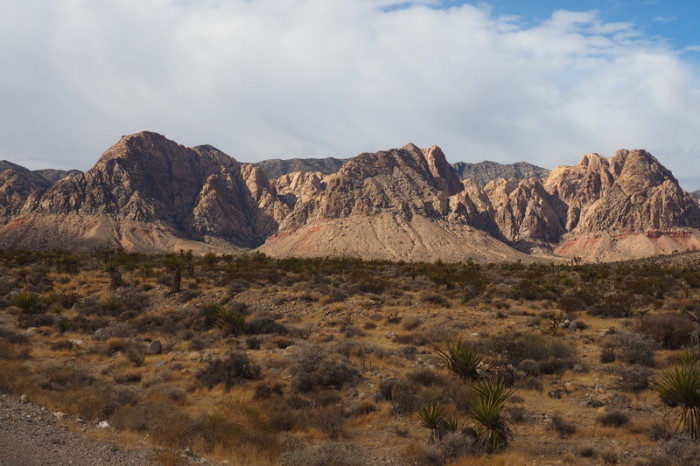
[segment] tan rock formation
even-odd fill
[[[270,181],[258,165],[242,164],[211,146],[185,147],[154,133],[146,132],[124,137],[104,153],[96,165],[85,173],[73,173],[55,182],[8,162],[0,178],[0,247],[55,247],[87,249],[113,247],[153,252],[182,249],[229,252],[251,247],[276,256],[314,256],[341,255],[394,260],[510,260],[527,258],[519,251],[553,251],[564,257],[580,256],[588,260],[615,260],[700,248],[700,206],[678,184],[674,176],[644,150],[620,151],[611,159],[588,153],[576,166],[554,168],[547,179],[496,179],[484,185],[469,179],[462,181],[437,145],[423,151],[411,143],[398,149],[362,154],[344,163],[335,173],[291,172]]]

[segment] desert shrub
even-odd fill
[[[353,384],[360,376],[359,372],[349,360],[339,355],[330,356],[317,345],[307,345],[298,353],[296,363],[292,369],[292,388],[295,392],[302,393],[312,392],[320,388],[332,388],[339,389],[348,384]]]
[[[595,458],[597,454],[596,449],[592,446],[586,445],[581,447],[579,451],[579,455],[584,458]]]
[[[245,342],[248,349],[255,350],[260,349],[261,343],[262,343],[262,339],[256,336],[250,336],[245,339]]]
[[[106,354],[111,356],[118,352],[126,350],[128,343],[125,339],[117,337],[110,337],[105,340],[102,346],[103,350]]]
[[[167,442],[176,446],[185,447],[190,440],[184,437],[191,432],[193,420],[173,407],[171,403],[163,401],[152,401],[148,400],[137,404],[120,406],[109,419],[110,424],[119,430],[128,430],[140,433],[147,433],[158,440]]]
[[[73,322],[73,326],[72,330],[85,333],[92,333],[102,328],[105,328],[109,326],[110,322],[108,319],[104,318],[94,317],[95,318],[80,316],[78,316],[70,320]]]
[[[271,429],[277,432],[291,431],[299,427],[307,427],[309,420],[309,410],[311,407],[311,402],[296,395],[287,398],[279,397],[272,397],[264,402],[263,406],[267,414],[268,423]]]
[[[403,452],[403,458],[407,464],[418,466],[437,466],[445,464],[446,461],[439,444],[418,444],[414,442],[410,442]]]
[[[602,348],[600,356],[600,362],[604,364],[613,363],[616,359],[615,351],[613,347],[607,346]]]
[[[24,380],[29,374],[29,370],[24,363],[17,361],[0,359],[0,393],[15,394],[21,393],[24,386]]]
[[[617,318],[629,317],[632,313],[632,306],[634,302],[631,296],[623,293],[611,293],[604,296],[601,303],[597,303],[588,307],[587,312],[592,315],[596,315],[604,317]]]
[[[662,452],[650,458],[650,464],[654,466],[683,466],[695,464],[700,456],[700,447],[694,439],[682,438],[674,438],[667,441],[661,442]]]
[[[127,346],[125,355],[129,360],[137,366],[141,366],[145,360],[145,352],[146,348],[143,344],[136,342],[130,342]]]
[[[257,401],[265,400],[269,399],[274,396],[282,396],[284,392],[284,384],[277,382],[264,381],[257,384],[254,392],[253,399]]]
[[[345,435],[345,423],[347,418],[347,414],[343,412],[342,408],[336,405],[328,405],[321,409],[317,410],[311,420],[312,425],[328,435],[330,439],[334,440]]]
[[[521,423],[527,421],[528,417],[526,409],[520,406],[510,406],[507,410],[510,420],[514,423]]]
[[[114,381],[119,384],[127,384],[140,382],[142,378],[141,374],[137,372],[130,372],[119,372],[113,375]]]
[[[121,300],[116,295],[111,295],[103,301],[99,303],[99,307],[101,311],[101,314],[115,316],[119,314],[123,308],[123,304]]]
[[[649,428],[649,436],[654,440],[669,440],[673,434],[669,430],[667,425],[662,423],[653,423]]]
[[[641,334],[624,332],[615,335],[615,353],[619,359],[628,364],[636,364],[648,367],[654,366],[654,358],[656,343],[649,338]]]
[[[32,327],[53,326],[55,318],[54,316],[46,314],[34,314],[25,316],[25,321],[27,326]]]
[[[646,314],[641,318],[639,327],[641,332],[651,338],[665,348],[674,349],[687,345],[691,342],[691,338],[696,329],[695,325],[691,320],[681,317],[672,315],[650,314]]]
[[[192,351],[198,351],[202,350],[211,346],[212,342],[211,340],[202,335],[203,336],[195,336],[189,340],[188,349]]]
[[[617,374],[618,376],[617,383],[620,388],[626,391],[638,392],[647,389],[649,386],[649,380],[653,372],[648,368],[641,366],[632,366],[630,367],[621,367],[617,369]]]
[[[422,302],[445,308],[451,307],[450,301],[445,297],[441,295],[434,293],[423,293],[420,298]]]
[[[42,388],[48,390],[65,390],[82,387],[93,383],[94,379],[90,374],[81,368],[72,364],[64,363],[66,364],[48,363],[37,368],[39,375],[43,378]]]
[[[415,383],[426,387],[436,385],[440,385],[443,383],[443,379],[436,373],[431,369],[426,367],[416,369],[410,372],[406,375],[407,379]]]
[[[570,436],[576,432],[576,425],[572,422],[566,420],[557,413],[552,415],[550,419],[550,424],[551,428],[555,431],[562,437]]]
[[[521,368],[531,375],[535,375],[539,373],[551,374],[560,373],[568,369],[573,368],[577,360],[575,347],[553,336],[546,336],[527,333],[525,334],[504,334],[493,338],[489,345],[494,353],[504,357],[505,362]],[[520,364],[527,360],[529,360],[522,368]]]
[[[150,304],[150,299],[148,294],[133,288],[124,288],[119,290],[119,292],[115,293],[115,297],[120,301],[124,309],[125,309],[137,312],[141,312],[147,309]]]
[[[226,390],[245,380],[252,380],[258,378],[260,371],[260,367],[251,362],[246,353],[232,352],[224,359],[215,359],[209,362],[207,367],[197,372],[196,377],[199,381],[210,389],[217,384],[223,383]]]
[[[2,327],[0,327],[0,337],[7,342],[11,344],[26,344],[29,340],[27,336]]]
[[[352,325],[344,325],[340,330],[346,338],[351,338],[366,335],[360,329]]]
[[[417,328],[422,324],[423,320],[417,317],[413,316],[411,316],[403,320],[403,322],[402,327],[406,330],[408,331],[413,330]]]
[[[570,313],[586,309],[587,305],[581,297],[575,294],[566,294],[559,297],[557,301],[558,307],[563,311]]]
[[[391,402],[391,413],[395,415],[405,415],[415,412],[419,406],[418,391],[415,385],[403,380],[392,378],[384,380],[379,383],[378,391],[374,398],[377,400],[382,400]]]
[[[180,387],[171,383],[157,383],[149,388],[146,393],[147,397],[152,400],[162,400],[177,403],[184,403],[187,399],[187,392]]]
[[[283,335],[287,334],[287,328],[283,325],[270,318],[257,318],[249,321],[246,326],[246,333],[251,335],[266,334],[274,334]]]
[[[326,441],[313,444],[303,449],[285,453],[280,457],[280,464],[283,466],[324,466],[328,465],[341,466],[359,466],[367,464],[367,461],[359,450],[351,444],[345,444],[332,441]]]
[[[135,402],[135,398],[131,391],[117,388],[113,386],[108,386],[104,384],[96,384],[91,386],[77,387],[61,393],[61,403],[68,412],[85,419],[94,420],[105,419],[112,415],[119,407],[131,405]]]
[[[617,452],[613,450],[609,449],[602,452],[601,453],[601,458],[605,464],[617,464],[619,460],[619,456]]]
[[[602,414],[596,418],[597,422],[605,426],[620,427],[624,426],[628,424],[630,419],[628,415],[620,411],[612,411],[607,413]]]

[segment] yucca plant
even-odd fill
[[[215,322],[216,327],[222,332],[223,336],[226,336],[231,334],[235,335],[239,335],[245,331],[245,317],[243,314],[239,313],[232,309],[228,308],[220,308],[217,314]]]
[[[463,428],[463,424],[459,422],[459,420],[455,418],[451,418],[449,419],[445,419],[445,426],[447,430],[451,432],[455,432],[459,431]]]
[[[222,309],[221,305],[215,304],[204,304],[200,309],[200,315],[203,317],[204,323],[208,328],[216,325],[217,319]]]
[[[24,290],[19,292],[12,298],[11,303],[14,306],[18,307],[20,310],[17,320],[17,327],[23,327],[26,323],[27,316],[35,311],[40,301],[39,296],[32,292]]]
[[[470,392],[472,401],[471,408],[471,417],[475,424],[477,436],[477,442],[489,452],[497,451],[507,445],[512,436],[512,429],[510,423],[502,414],[505,402],[512,394],[514,390],[507,389],[504,383],[488,379],[477,383],[472,387]]]
[[[28,291],[21,291],[14,295],[11,301],[11,305],[18,307],[24,311],[25,313],[28,312],[39,303],[39,296],[32,292]]]
[[[697,352],[696,352],[691,349],[685,349],[678,355],[677,362],[680,364],[695,364],[700,361],[700,357]]]
[[[430,441],[431,443],[441,437],[442,425],[445,422],[443,418],[443,408],[437,403],[432,403],[422,407],[414,414],[420,419],[422,426],[431,430],[431,434]]]
[[[700,439],[700,368],[695,364],[678,364],[662,373],[653,383],[661,398],[664,402],[672,406],[680,406],[681,410],[675,430],[682,429],[694,439]]]
[[[469,345],[461,340],[455,342],[446,341],[446,350],[437,350],[437,354],[442,358],[445,363],[447,368],[458,376],[464,381],[478,377],[477,368],[484,358]]]

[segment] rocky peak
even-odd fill
[[[586,154],[576,166],[561,166],[553,170],[545,183],[546,190],[558,198],[567,205],[566,230],[570,232],[631,231],[642,231],[653,228],[658,229],[700,225],[700,212],[690,196],[684,193],[669,170],[662,166],[657,159],[644,150],[619,150],[614,157],[606,159],[596,154]]]
[[[449,196],[453,195],[461,191],[463,188],[462,184],[454,168],[448,163],[442,150],[436,145],[422,151],[428,164],[430,172],[438,184],[441,190],[445,192]]]

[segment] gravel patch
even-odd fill
[[[80,428],[84,431],[79,433],[69,430],[66,419],[46,408],[32,403],[25,403],[4,395],[0,395],[0,466],[67,465],[87,466],[104,465],[156,465],[152,449],[138,449],[128,450],[117,444],[87,438],[85,434],[99,427],[85,424]]]

